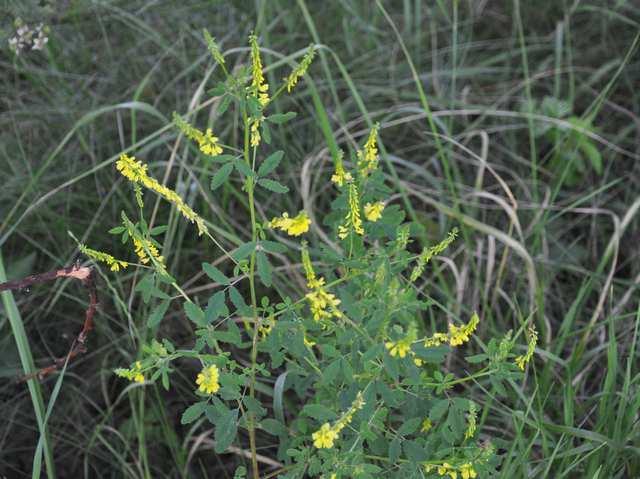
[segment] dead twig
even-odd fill
[[[85,314],[85,318],[82,329],[78,335],[74,340],[68,353],[64,357],[55,359],[53,364],[34,373],[20,377],[18,381],[23,382],[35,377],[41,379],[64,366],[64,364],[72,360],[79,355],[86,353],[86,343],[88,336],[94,325],[94,317],[97,307],[97,292],[93,270],[91,267],[83,267],[78,264],[53,271],[33,275],[17,280],[0,283],[0,292],[10,290],[21,290],[29,287],[32,285],[52,281],[59,278],[72,278],[80,280],[87,289],[89,294],[89,304]]]

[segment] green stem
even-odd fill
[[[257,360],[257,342],[259,325],[256,293],[255,284],[255,274],[256,252],[254,248],[250,258],[249,273],[249,280],[252,310],[253,312],[254,326],[252,338],[251,359],[251,369],[249,391],[250,399],[255,399],[256,368]],[[257,458],[257,453],[255,433],[255,417],[252,411],[248,411],[248,418],[249,436],[253,477],[255,479],[259,479],[259,470]],[[257,228],[254,197],[254,178],[246,178],[246,187],[249,203],[252,237],[252,242],[257,241]],[[256,153],[256,147],[253,151],[253,155],[254,161],[252,162],[249,154],[250,128],[249,121],[246,110],[243,107],[244,133],[244,158],[246,163],[253,171]]]

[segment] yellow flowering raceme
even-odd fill
[[[328,448],[332,448],[342,429],[351,422],[355,413],[364,407],[365,403],[361,392],[358,392],[355,399],[348,410],[337,420],[333,426],[328,422],[323,424],[320,429],[312,434],[312,438],[314,442],[314,446],[319,449]]]
[[[377,138],[379,127],[377,123],[371,130],[368,138],[364,146],[364,151],[357,151],[358,161],[358,169],[362,176],[367,176],[377,168],[379,159],[377,145]]]
[[[375,222],[379,220],[382,216],[382,213],[385,207],[385,202],[380,201],[373,203],[366,203],[364,207],[364,211],[365,217],[368,221]]]
[[[206,394],[213,394],[217,392],[220,388],[219,383],[219,370],[216,365],[212,365],[203,368],[201,372],[197,375],[196,382],[199,391]]]
[[[301,211],[298,215],[292,218],[285,212],[282,216],[274,218],[268,223],[268,227],[281,230],[292,236],[299,236],[308,231],[311,221],[305,211]]]
[[[349,210],[346,216],[343,224],[338,227],[338,235],[340,239],[344,239],[348,236],[350,231],[354,231],[357,235],[363,235],[364,231],[360,214],[360,200],[356,184],[352,182],[349,185],[349,191],[348,202]]]
[[[119,368],[115,370],[115,374],[119,376],[127,379],[133,382],[144,383],[145,379],[142,370],[142,365],[140,361],[136,361],[131,369],[127,369]]]
[[[262,69],[262,65],[257,37],[253,34],[250,34],[249,39],[251,52],[252,70],[252,81],[250,89],[253,95],[257,97],[259,102],[262,107],[266,106],[270,99],[268,93],[269,86],[265,81]]]
[[[313,45],[311,45],[300,63],[297,65],[286,79],[285,81],[288,94],[294,88],[300,78],[305,74],[314,58],[315,54],[315,50]]]
[[[458,346],[463,344],[468,341],[469,341],[470,337],[475,330],[479,322],[478,314],[474,313],[468,323],[461,326],[456,326],[450,323],[448,333],[435,333],[432,337],[426,338],[424,343],[425,347],[431,347],[438,346],[445,343],[448,343],[452,346]]]
[[[425,471],[428,473],[436,470],[439,476],[447,476],[451,479],[458,479],[460,473],[460,479],[473,479],[477,477],[477,473],[471,463],[465,463],[455,466],[447,462],[443,462],[442,464],[429,464],[425,465]]]
[[[313,433],[312,436],[314,446],[319,449],[325,448],[329,448],[333,447],[335,440],[338,436],[338,432],[333,429],[329,423],[324,423],[319,430]]]
[[[174,205],[183,216],[189,221],[196,224],[199,234],[209,233],[203,219],[188,206],[177,193],[158,182],[155,178],[151,177],[147,174],[147,165],[123,153],[116,163],[116,168],[125,178],[134,183],[139,184],[150,190],[155,192]]]
[[[218,137],[214,136],[211,128],[209,128],[204,132],[194,127],[184,120],[181,116],[174,112],[173,118],[174,123],[183,134],[188,138],[197,142],[199,146],[200,151],[207,155],[213,156],[220,155],[223,151],[222,147],[220,146]]]
[[[538,333],[532,325],[528,330],[529,338],[527,348],[527,352],[523,355],[521,355],[515,358],[515,362],[520,369],[524,370],[526,365],[531,359],[534,353],[538,338]]]
[[[149,240],[133,238],[134,250],[139,259],[141,263],[148,264],[150,260],[147,250],[150,254],[159,264],[164,266],[164,258],[160,254],[156,246]]]
[[[338,307],[341,301],[333,294],[328,292],[325,287],[325,281],[323,277],[317,277],[312,266],[308,250],[305,243],[302,244],[302,260],[307,280],[307,286],[311,291],[305,296],[309,304],[314,321],[319,321],[325,319],[329,319],[332,317],[341,318],[342,314]]]
[[[110,270],[116,272],[127,267],[129,264],[128,262],[114,258],[112,255],[89,248],[83,244],[79,244],[79,249],[82,253],[96,261],[102,262],[110,266]]]
[[[392,357],[398,356],[401,358],[405,358],[411,349],[411,339],[408,337],[397,341],[390,341],[385,343],[385,346],[389,353]]]
[[[433,257],[444,251],[455,239],[459,230],[455,228],[450,231],[446,238],[439,243],[428,248],[424,248],[418,257],[415,265],[410,275],[410,281],[414,282],[421,276],[424,271],[425,267]]]

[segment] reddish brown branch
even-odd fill
[[[42,378],[64,366],[64,364],[87,351],[86,342],[88,335],[93,328],[94,321],[93,320],[97,307],[97,292],[93,270],[88,267],[82,267],[78,265],[75,265],[53,271],[29,276],[19,280],[5,282],[0,284],[0,292],[7,290],[18,290],[23,289],[35,284],[42,283],[65,277],[79,279],[88,290],[89,294],[89,305],[85,313],[85,318],[82,329],[74,341],[68,353],[64,357],[55,359],[53,364],[34,373],[21,377],[19,381],[25,381],[35,377]]]

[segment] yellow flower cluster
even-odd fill
[[[348,200],[349,210],[345,218],[345,222],[338,227],[338,235],[340,239],[344,239],[348,236],[350,231],[353,230],[356,234],[360,235],[364,234],[360,212],[359,194],[355,183],[349,183],[349,196]]]
[[[351,173],[345,171],[341,156],[336,162],[335,171],[330,180],[339,187],[341,187],[346,183],[351,182],[353,178]]]
[[[250,144],[253,148],[259,146],[261,140],[260,127],[264,117],[249,120],[251,123],[250,130]]]
[[[199,391],[206,394],[213,394],[217,392],[220,387],[219,382],[219,369],[214,365],[203,368],[201,372],[197,375],[196,382]]]
[[[407,337],[397,341],[389,341],[384,344],[389,353],[393,357],[398,356],[401,358],[405,358],[407,354],[411,351],[411,342],[412,342],[410,337]]]
[[[362,176],[367,176],[377,168],[379,159],[377,144],[377,138],[379,127],[377,123],[371,130],[368,138],[364,146],[364,151],[359,150],[357,153],[358,161],[358,169]]]
[[[202,153],[212,156],[220,155],[223,151],[222,147],[220,146],[218,137],[214,136],[211,128],[209,128],[204,132],[194,127],[184,120],[181,116],[176,113],[173,116],[174,123],[183,134],[188,138],[197,142]]]
[[[411,350],[411,345],[414,341],[416,337],[416,331],[415,326],[411,326],[406,337],[396,341],[389,341],[385,343],[385,347],[389,352],[389,354],[393,357],[405,358],[408,353],[413,359],[414,364],[419,367],[423,365],[423,360],[417,357],[414,351]]]
[[[281,230],[292,236],[299,236],[308,231],[311,221],[305,211],[301,211],[298,215],[292,218],[286,212],[282,214],[282,216],[273,218],[267,225],[268,227]]]
[[[127,379],[133,382],[144,383],[145,379],[142,370],[142,365],[140,361],[136,361],[131,369],[127,369],[119,368],[115,370],[115,374],[119,376]]]
[[[302,260],[307,280],[307,287],[312,291],[306,294],[306,298],[309,303],[312,314],[315,321],[319,321],[323,319],[329,319],[332,317],[341,318],[342,314],[338,307],[341,301],[333,294],[326,291],[325,286],[325,281],[323,277],[317,277],[312,265],[306,244],[302,244]]]
[[[515,358],[515,362],[520,369],[524,370],[526,365],[531,359],[534,353],[538,338],[538,333],[532,325],[528,330],[529,336],[527,351],[524,355],[519,356]]]
[[[147,251],[160,265],[164,266],[164,258],[160,254],[157,248],[151,241],[140,238],[133,238],[134,248],[135,252],[139,259],[142,264],[148,264],[150,260]]]
[[[382,213],[385,207],[385,203],[381,201],[378,201],[374,203],[366,203],[364,207],[364,213],[365,217],[368,221],[375,222],[379,220],[382,216]]]
[[[219,46],[215,40],[206,29],[202,31],[209,50],[211,54],[217,63],[224,67],[225,61],[223,55],[221,54]]]
[[[123,176],[134,183],[140,184],[150,190],[155,192],[174,205],[183,216],[189,221],[196,224],[199,234],[209,233],[203,219],[192,210],[182,199],[177,193],[163,185],[147,174],[147,165],[123,153],[116,163],[116,167]]]
[[[471,335],[475,330],[479,322],[478,314],[474,313],[468,323],[458,327],[450,323],[448,333],[436,333],[431,337],[426,339],[424,345],[426,347],[431,347],[438,346],[444,343],[448,343],[452,346],[458,346],[463,344],[469,340]]]
[[[249,39],[251,52],[252,70],[252,75],[251,92],[257,97],[260,104],[263,108],[269,101],[268,91],[269,87],[265,81],[262,69],[262,65],[257,37],[253,34],[250,34]]]
[[[312,438],[314,442],[314,446],[319,449],[333,447],[336,439],[345,426],[351,422],[355,413],[363,407],[365,403],[361,392],[359,392],[348,410],[336,422],[333,426],[328,422],[323,424],[320,429],[312,434]]]
[[[474,402],[469,401],[469,410],[467,418],[468,421],[467,428],[464,434],[464,439],[469,439],[473,437],[477,429],[477,407]]]
[[[448,475],[452,479],[457,479],[459,473],[461,478],[462,479],[473,479],[477,477],[477,473],[471,463],[464,463],[458,466],[454,466],[446,462],[438,465],[436,464],[429,464],[425,465],[425,471],[428,473],[434,470],[441,476]]]
[[[297,83],[299,79],[305,74],[314,58],[315,54],[315,50],[313,45],[311,45],[301,61],[294,69],[287,78],[286,81],[287,92],[290,93]]]
[[[422,423],[421,429],[420,431],[424,433],[426,433],[430,430],[432,429],[433,425],[432,421],[428,418],[425,418]]]
[[[79,249],[82,253],[96,261],[102,262],[110,266],[110,270],[116,272],[127,267],[129,263],[125,261],[116,259],[112,255],[89,248],[83,244],[79,244]]]
[[[417,259],[416,263],[410,275],[410,281],[415,282],[422,274],[427,263],[435,256],[439,254],[447,248],[457,237],[458,229],[456,228],[450,231],[446,238],[436,245],[426,248],[425,247]]]

